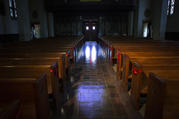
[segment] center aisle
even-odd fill
[[[128,115],[124,106],[125,102],[123,100],[124,104],[121,103],[121,99],[119,93],[121,89],[119,89],[118,84],[119,81],[116,81],[116,77],[115,73],[112,69],[112,68],[107,62],[105,58],[106,57],[104,52],[100,46],[95,42],[90,41],[92,42],[86,42],[85,44],[78,53],[77,60],[76,58],[77,61],[73,67],[71,73],[69,87],[67,99],[68,99],[67,103],[64,106],[64,113],[63,118],[66,119],[128,119]]]

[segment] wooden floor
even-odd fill
[[[69,80],[67,83],[67,87],[66,94],[67,100],[64,104],[63,109],[59,110],[60,116],[53,114],[53,118],[74,119],[139,119],[141,118],[140,114],[136,111],[134,109],[130,102],[130,98],[123,88],[122,83],[118,80],[116,80],[116,73],[112,70],[112,66],[108,64],[105,58],[106,57],[101,47],[94,42],[87,42],[81,49],[78,53],[77,61],[71,70]]]

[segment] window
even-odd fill
[[[168,4],[167,15],[173,15],[175,6],[175,0],[168,0]]]
[[[18,17],[16,4],[16,0],[9,0],[9,7],[10,17],[13,19],[17,19]]]

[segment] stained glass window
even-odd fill
[[[9,0],[9,7],[10,17],[13,19],[17,19],[18,17],[17,9],[16,4],[16,0]]]
[[[168,0],[168,4],[167,15],[173,15],[174,14],[175,4],[175,0]]]
[[[176,0],[171,0],[171,4],[170,13],[172,15],[174,13],[175,1]]]

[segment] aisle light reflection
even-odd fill
[[[81,114],[85,115],[85,117],[91,118],[95,118],[96,114],[98,114],[98,112],[97,111],[93,111],[95,112],[89,115],[89,113],[87,113],[89,110],[94,109],[94,105],[98,108],[100,109],[105,107],[103,105],[104,101],[104,97],[103,99],[104,93],[104,85],[80,85],[77,90],[77,101],[80,102],[86,102],[84,103],[80,103],[79,107],[81,110]]]
[[[94,30],[97,28],[94,26],[91,28]]]
[[[87,60],[88,59],[90,58],[90,47],[88,45],[85,50],[85,54]]]
[[[94,45],[92,48],[92,55],[91,53],[92,58],[92,62],[95,62],[96,60],[96,49]]]

